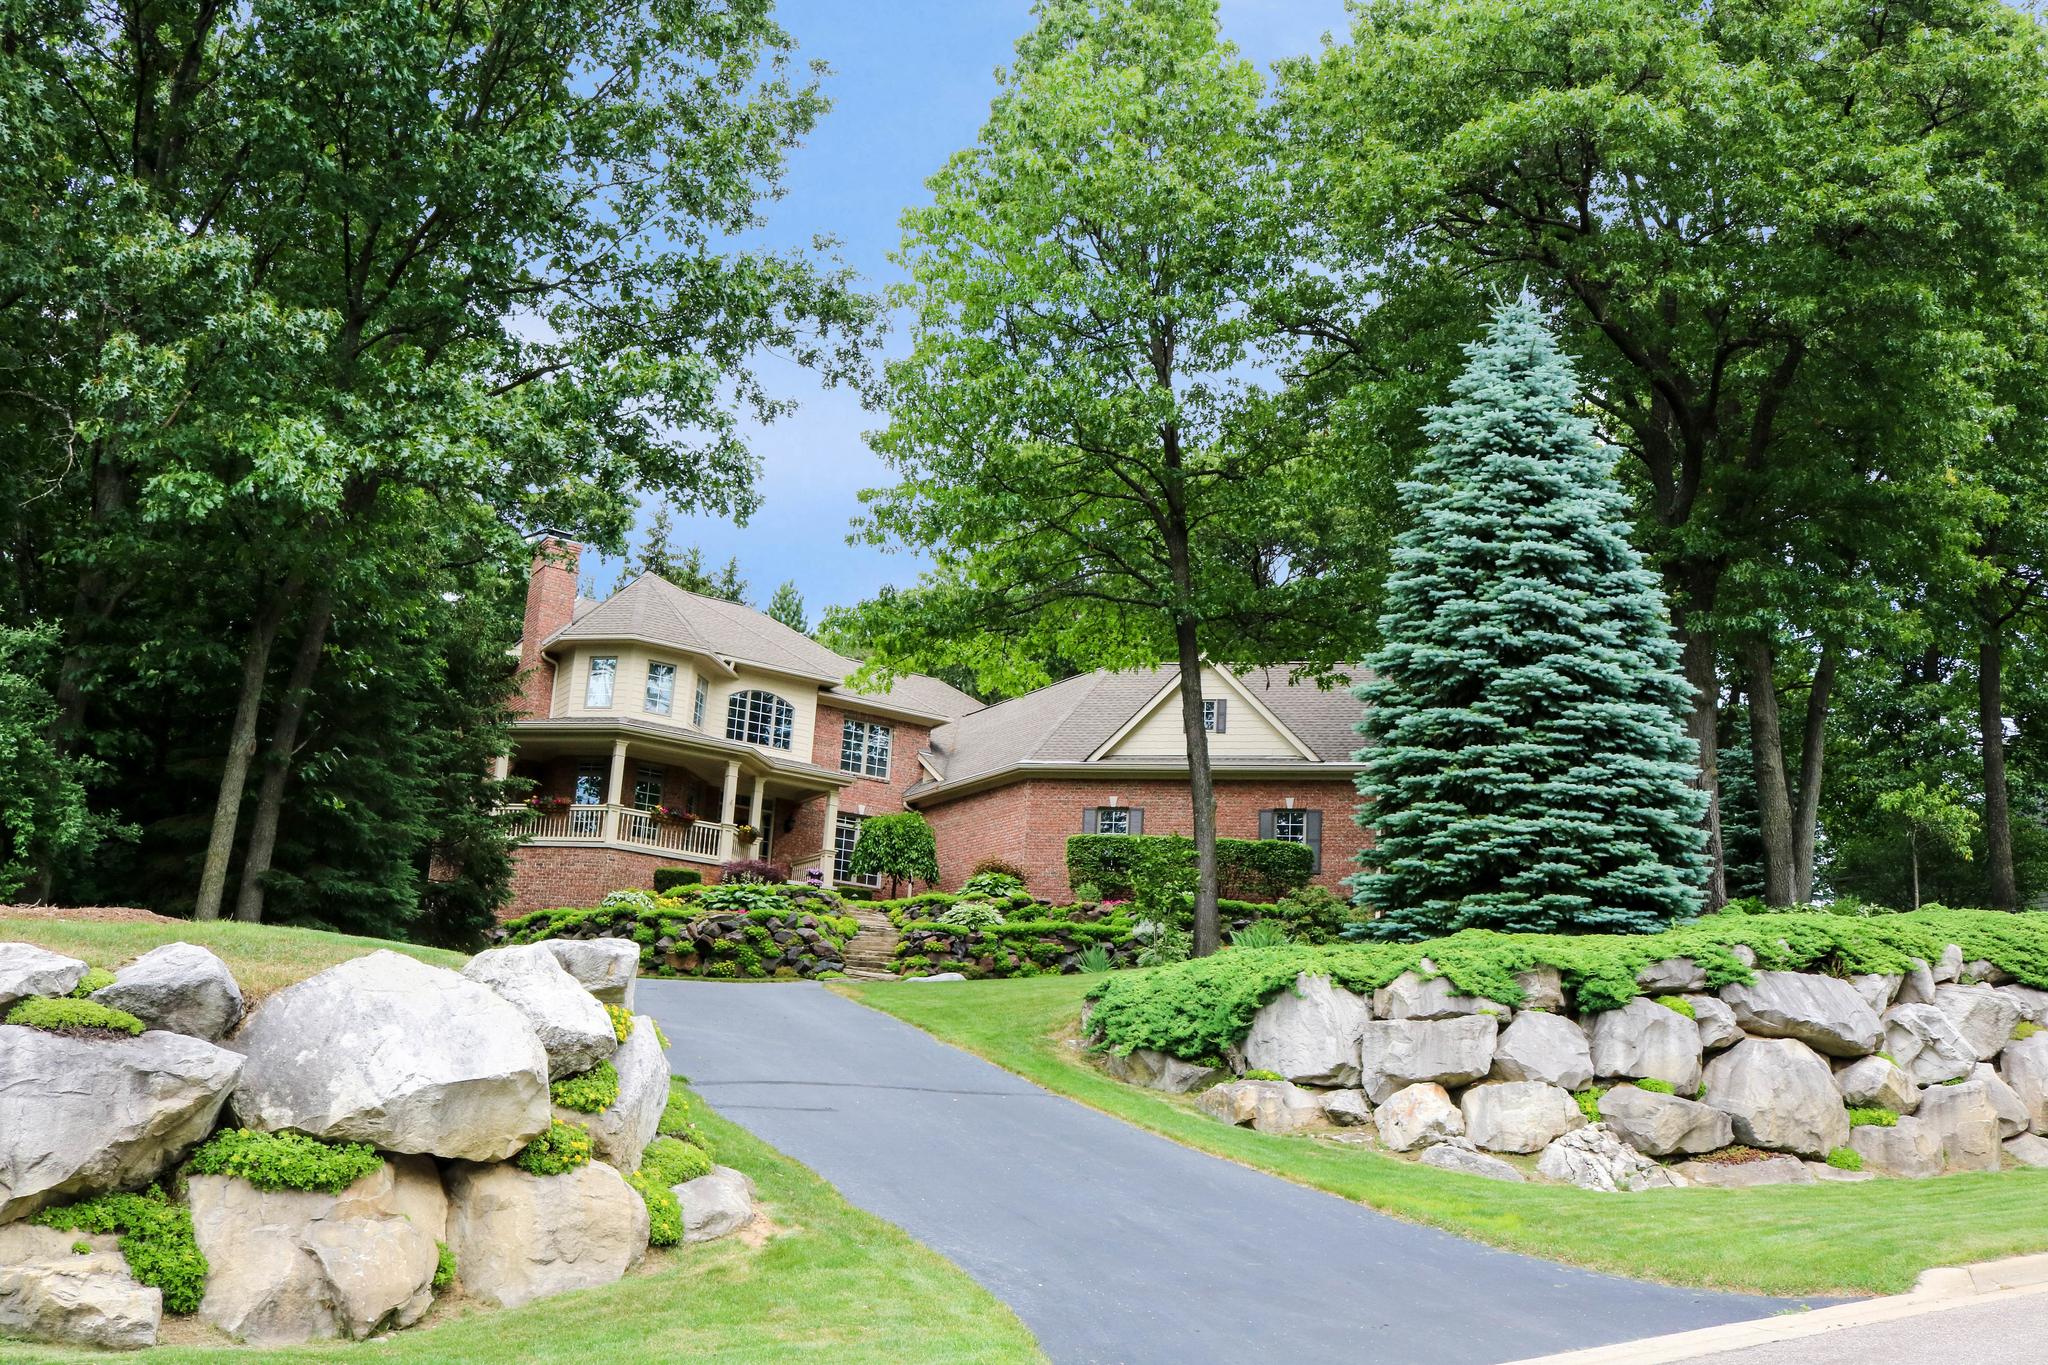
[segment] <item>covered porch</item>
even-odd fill
[[[832,882],[831,850],[817,848],[812,829],[835,827],[840,792],[853,779],[792,760],[780,760],[751,746],[695,735],[650,733],[651,725],[529,721],[516,723],[517,753],[499,762],[499,777],[520,776],[535,783],[533,803],[504,807],[528,846],[607,847],[710,866],[753,857],[786,863],[819,855],[824,881]],[[822,806],[823,820],[805,819],[798,831],[797,810]]]

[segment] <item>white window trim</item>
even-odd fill
[[[649,660],[646,686],[643,690],[643,709],[650,714],[669,716],[673,714],[676,679],[679,666],[668,661]],[[661,698],[661,705],[657,708],[655,704],[656,697],[654,688],[657,670],[668,669],[666,694]]]
[[[842,726],[841,771],[886,781],[889,777],[893,753],[893,725],[855,717],[846,717]]]
[[[774,749],[792,752],[796,714],[794,705],[785,698],[764,689],[754,688],[733,693],[728,699],[725,735],[728,739]],[[742,708],[739,733],[734,733],[734,707]],[[759,731],[765,738],[752,738],[756,719],[760,720]]]
[[[618,668],[618,655],[591,655],[587,669],[584,705],[586,709],[610,709],[615,702]],[[596,682],[601,675],[605,679],[604,698],[601,702],[595,699]],[[609,665],[600,671],[599,664]]]
[[[708,698],[708,680],[699,672],[695,677],[692,710],[692,723],[696,729],[702,730],[705,723]]]

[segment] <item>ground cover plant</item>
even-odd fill
[[[74,998],[38,998],[21,1001],[13,1006],[3,1018],[7,1024],[82,1036],[136,1036],[146,1031],[143,1022],[132,1014],[87,1000]]]
[[[260,1189],[314,1191],[335,1194],[384,1166],[383,1157],[367,1143],[332,1143],[294,1132],[270,1133],[244,1129],[228,1129],[216,1134],[193,1153],[185,1169],[191,1174],[239,1177]]]
[[[1902,1293],[1927,1268],[2048,1250],[2048,1171],[1955,1175],[1933,1180],[1729,1190],[1696,1189],[1617,1195],[1565,1187],[1480,1181],[1342,1144],[1269,1135],[1218,1123],[1195,1109],[1192,1100],[1115,1082],[1073,1045],[1080,1006],[1099,976],[959,983],[944,990],[908,983],[836,982],[833,989],[905,1020],[1053,1091],[1192,1147],[1495,1246],[1618,1274],[1679,1284],[1774,1294]],[[1163,972],[1116,972],[1112,980],[1140,981]]]
[[[170,1201],[158,1187],[146,1191],[110,1193],[63,1207],[43,1210],[30,1220],[39,1225],[65,1231],[118,1235],[118,1246],[136,1282],[162,1290],[164,1310],[169,1313],[190,1314],[196,1311],[202,1298],[208,1266],[195,1241],[189,1208]],[[0,1353],[8,1349],[7,1343],[0,1341]]]

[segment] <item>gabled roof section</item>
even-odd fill
[[[1320,755],[1299,739],[1251,690],[1246,688],[1230,671],[1204,665],[1203,677],[1216,676],[1222,687],[1251,709],[1278,738],[1292,756],[1308,762],[1322,762]],[[1168,677],[1157,693],[1090,753],[1088,761],[1103,761],[1115,758],[1118,746],[1151,717],[1170,703],[1176,703],[1180,693],[1180,678],[1176,669],[1168,671]]]
[[[829,696],[843,698],[848,705],[862,701],[938,720],[960,717],[982,705],[978,701],[936,678],[906,674],[885,693],[861,693],[845,687],[842,681],[860,665],[767,615],[747,606],[684,590],[651,573],[641,575],[606,600],[578,614],[573,621],[543,642],[543,647],[579,640],[634,639],[819,681]]]

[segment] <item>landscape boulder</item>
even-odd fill
[[[550,1078],[558,1079],[585,1071],[612,1056],[619,1045],[612,1022],[600,1002],[575,979],[543,943],[490,949],[477,954],[464,968],[462,975],[489,988],[525,1016],[547,1054]]]
[[[445,1174],[449,1200],[447,1239],[465,1293],[496,1307],[514,1307],[563,1292],[614,1283],[643,1258],[649,1238],[649,1217],[643,1200],[613,1167],[594,1161],[553,1176],[535,1176],[509,1164],[453,1163]]]
[[[17,1224],[0,1227],[0,1337],[75,1347],[118,1350],[155,1346],[162,1312],[161,1291],[137,1284],[110,1236],[82,1239],[78,1233]],[[72,1249],[82,1241],[90,1248],[84,1255]]]
[[[1865,1056],[1877,1050],[1884,1031],[1879,1016],[1849,983],[1833,978],[1797,972],[1758,971],[1752,984],[1730,983],[1719,992],[1743,1031],[1754,1037],[1798,1039],[1824,1055],[1844,1057]]]
[[[275,1347],[328,1338],[363,1339],[382,1330],[412,1325],[431,1307],[438,1252],[433,1228],[417,1225],[403,1209],[432,1207],[441,1201],[439,1179],[431,1159],[395,1157],[337,1194],[294,1190],[261,1190],[237,1176],[190,1176],[189,1195],[195,1240],[209,1267],[200,1319],[250,1346]],[[422,1187],[399,1196],[400,1184]]]
[[[76,1038],[20,1026],[0,1026],[0,1224],[27,1216],[55,1200],[144,1185],[183,1158],[192,1147],[209,1135],[243,1065],[241,1057],[203,1040],[175,1033],[155,1032],[117,1040]]]
[[[641,954],[639,945],[630,939],[604,937],[592,939],[547,939],[541,943],[576,981],[600,1001],[632,1009]]]
[[[484,984],[385,949],[338,965],[279,992],[260,1003],[233,1042],[247,1057],[233,1109],[244,1125],[268,1131],[295,1130],[326,1139],[368,1142],[385,1150],[481,1161],[503,1160],[549,1126],[549,1058],[525,1015]]]
[[[1652,1078],[1669,1082],[1678,1093],[1691,1094],[1699,1087],[1702,1051],[1700,1031],[1694,1020],[1651,999],[1639,996],[1630,1000],[1624,1007],[1594,1014],[1587,1023],[1593,1069],[1599,1077],[1629,1079]]]
[[[1650,1189],[1682,1187],[1688,1182],[1626,1143],[1604,1124],[1592,1124],[1565,1134],[1548,1145],[1537,1159],[1537,1173],[1545,1178],[1601,1192],[1637,1192]]]
[[[1524,995],[1518,1005],[1520,1010],[1561,1011],[1566,1004],[1561,972],[1555,967],[1538,966],[1515,973],[1514,978]]]
[[[2048,991],[2022,985],[2008,984],[1997,988],[1998,992],[2013,1004],[2022,1018],[2037,1025],[2048,1026]]]
[[[557,1109],[556,1116],[588,1128],[597,1159],[623,1171],[637,1170],[645,1149],[656,1134],[668,1100],[671,1072],[652,1019],[635,1015],[633,1030],[611,1059],[619,1078],[619,1093],[614,1103],[599,1113],[589,1114]]]
[[[1556,1086],[1534,1081],[1501,1081],[1473,1085],[1464,1091],[1459,1102],[1465,1136],[1477,1147],[1490,1151],[1523,1154],[1537,1152],[1562,1135],[1588,1122],[1571,1093]]]
[[[1691,994],[1682,997],[1692,1007],[1703,1050],[1713,1051],[1735,1044],[1745,1036],[1732,1008],[1717,996],[1702,994]]]
[[[1447,977],[1437,973],[1436,964],[1424,958],[1417,969],[1405,972],[1373,995],[1371,1012],[1373,1017],[1385,1019],[1440,1020],[1487,1013],[1502,1020],[1513,1013],[1510,1007],[1490,999],[1458,993]]]
[[[1408,1151],[1463,1135],[1462,1113],[1442,1085],[1430,1082],[1407,1085],[1375,1108],[1374,1117],[1382,1144],[1393,1151]]]
[[[1932,1004],[1897,1004],[1884,1014],[1885,1035],[1882,1049],[1921,1086],[1936,1084],[1968,1075],[1978,1059],[1976,1052],[1963,1037],[1947,1013]]]
[[[1364,1127],[1372,1124],[1372,1109],[1368,1098],[1361,1089],[1341,1089],[1324,1092],[1321,1096],[1325,1117],[1335,1125],[1347,1127]]]
[[[2009,1157],[2022,1166],[2037,1168],[2048,1168],[2048,1139],[2030,1133],[2009,1139],[2002,1146]]]
[[[1835,1084],[1846,1105],[1859,1108],[1885,1108],[1901,1114],[1909,1114],[1919,1105],[1920,1089],[1902,1068],[1884,1057],[1871,1056],[1858,1059],[1835,1072]]]
[[[1901,1117],[1894,1127],[1862,1126],[1852,1129],[1847,1145],[1862,1156],[1866,1169],[1885,1175],[1918,1179],[1942,1174],[1942,1145],[1939,1133],[1912,1117]]]
[[[225,963],[211,951],[190,943],[176,942],[156,947],[117,971],[114,982],[92,994],[93,1001],[135,1015],[149,1028],[185,1034],[215,1042],[226,1036],[241,1019],[244,1008],[243,995]]]
[[[1134,1049],[1128,1054],[1106,1053],[1103,1058],[1104,1067],[1113,1078],[1123,1082],[1171,1093],[1187,1093],[1213,1082],[1228,1079],[1230,1073],[1224,1069],[1186,1061],[1152,1049]]]
[[[2000,1139],[2013,1137],[2027,1131],[2030,1124],[2030,1112],[2019,1096],[2000,1076],[1990,1062],[1980,1062],[1972,1073],[1971,1082],[1982,1086],[1998,1117]]]
[[[2038,1134],[2048,1134],[2048,1031],[2008,1044],[2001,1054],[1998,1063],[2002,1078],[2019,1099],[2027,1115],[2030,1130]]]
[[[700,1242],[718,1239],[743,1229],[756,1215],[753,1183],[748,1176],[732,1168],[716,1165],[709,1173],[671,1187],[682,1209],[685,1242]]]
[[[1491,1015],[1477,1014],[1441,1020],[1372,1020],[1362,1026],[1360,1057],[1361,1084],[1376,1104],[1382,1104],[1401,1088],[1420,1083],[1460,1085],[1483,1078],[1492,1069],[1498,1026]]]
[[[1651,962],[1637,973],[1636,982],[1639,989],[1651,995],[1696,992],[1707,988],[1707,973],[1695,960],[1689,957],[1674,957]]]
[[[1570,1090],[1582,1089],[1593,1076],[1590,1046],[1584,1032],[1571,1020],[1560,1015],[1525,1009],[1498,1036],[1490,1074],[1499,1080],[1540,1082]]]
[[[1894,1005],[1917,1004],[1933,1004],[1936,984],[1932,970],[1926,960],[1913,958],[1893,999]]]
[[[1737,1140],[1756,1147],[1820,1158],[1849,1139],[1849,1119],[1828,1063],[1804,1043],[1794,1039],[1749,1039],[1716,1056],[1705,1068],[1706,1103],[1728,1114]]]
[[[1959,945],[1951,944],[1944,948],[1941,955],[1932,966],[1932,977],[1937,985],[1956,981],[1962,973],[1964,962],[1964,955]]]
[[[1469,1175],[1511,1183],[1525,1183],[1525,1177],[1516,1167],[1499,1158],[1481,1153],[1468,1139],[1451,1138],[1424,1148],[1419,1160],[1421,1164]]]
[[[0,1017],[23,999],[34,997],[56,997],[68,995],[78,984],[88,969],[88,963],[31,944],[16,942],[0,943]]]
[[[1815,1173],[1805,1163],[1792,1156],[1777,1156],[1758,1160],[1730,1162],[1686,1161],[1676,1168],[1679,1174],[1694,1185],[1719,1188],[1749,1188],[1767,1185],[1816,1183]]]
[[[1939,1144],[1943,1167],[1950,1172],[2000,1170],[2001,1136],[1997,1107],[1986,1084],[1973,1077],[1953,1085],[1933,1085],[1925,1091],[1913,1121],[1930,1132]]]
[[[1622,1084],[1609,1089],[1599,1100],[1600,1120],[1621,1139],[1639,1151],[1652,1156],[1707,1153],[1734,1142],[1731,1119],[1723,1112],[1704,1103]]]
[[[1847,978],[1847,983],[1859,995],[1875,1014],[1881,1016],[1892,1004],[1903,982],[1903,977],[1898,974],[1867,973],[1853,975]]]
[[[1297,1083],[1344,1087],[1357,1085],[1359,1077],[1359,1049],[1363,1027],[1373,1016],[1366,999],[1333,984],[1328,976],[1302,974],[1290,990],[1284,990],[1258,1010],[1242,1048],[1247,1068],[1270,1071]]]
[[[1325,1121],[1322,1103],[1316,1094],[1285,1081],[1237,1080],[1215,1086],[1203,1092],[1196,1101],[1198,1109],[1235,1126],[1248,1126],[1262,1133],[1287,1134],[1314,1127]]]
[[[2006,995],[1991,986],[1944,984],[1936,988],[1934,1006],[1947,1016],[1977,1059],[1987,1059],[1995,1056],[2010,1042],[2015,1026],[2021,1019],[2018,1005]]]

